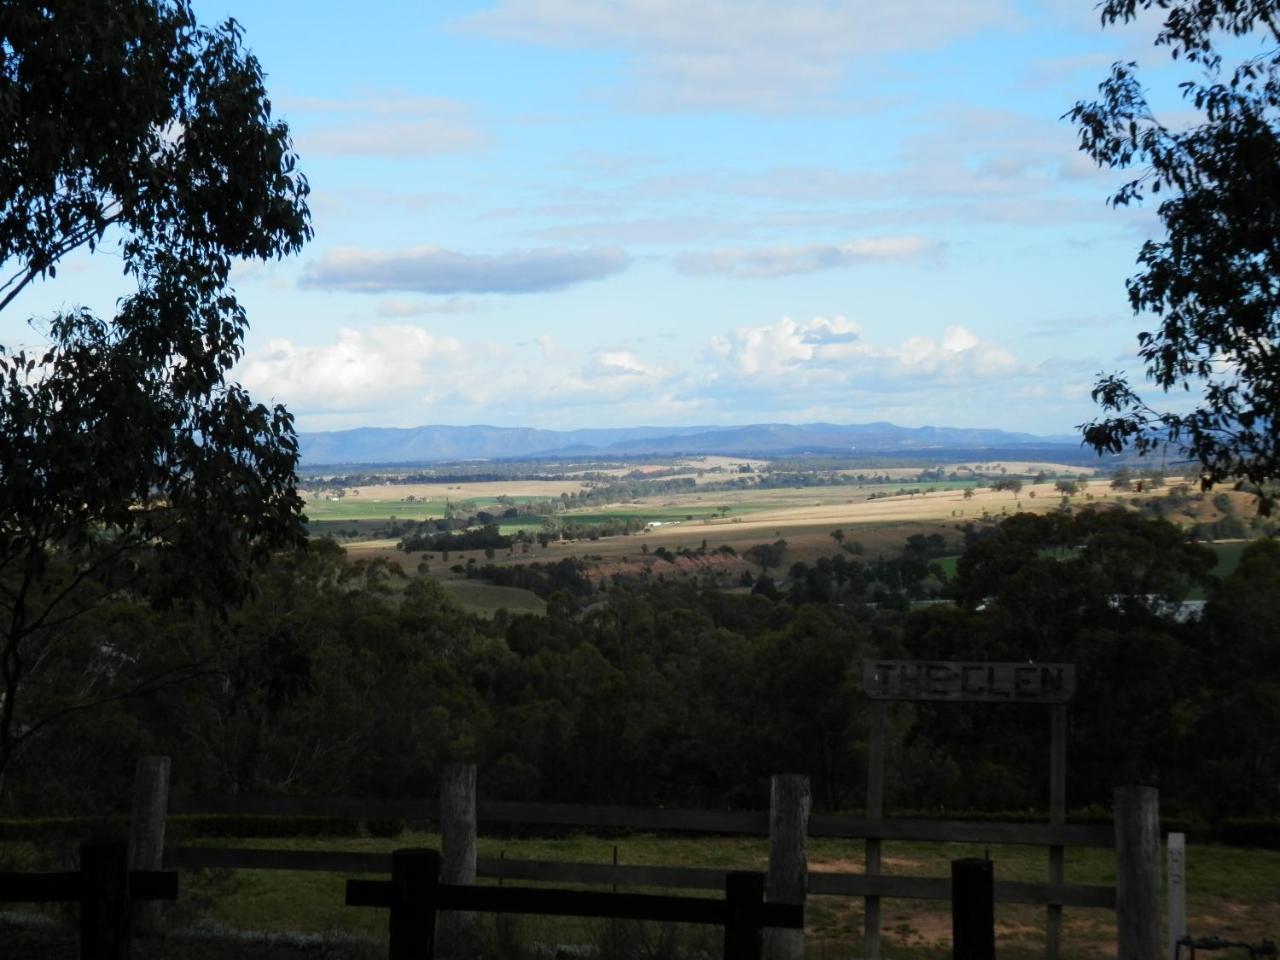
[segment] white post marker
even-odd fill
[[[1185,833],[1169,833],[1167,840],[1167,891],[1168,955],[1171,960],[1175,960],[1177,952],[1177,941],[1186,935]]]

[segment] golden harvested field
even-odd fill
[[[792,558],[807,559],[832,552],[831,530],[843,529],[848,541],[861,541],[871,554],[898,549],[909,534],[953,531],[964,523],[1020,512],[1048,512],[1059,507],[1061,496],[1051,484],[1025,485],[1018,495],[977,488],[969,500],[957,489],[867,499],[870,492],[883,491],[883,485],[732,491],[704,496],[695,493],[600,508],[599,513],[659,508],[671,514],[728,505],[732,511],[727,518],[713,517],[669,522],[639,534],[601,538],[595,541],[559,542],[510,555],[500,550],[494,561],[501,564],[580,557],[599,564],[641,563],[644,549],[698,547],[705,538],[710,550],[725,543],[740,552],[755,543],[787,539]],[[1086,490],[1071,499],[1078,507],[1088,502],[1105,505],[1152,495],[1113,491],[1107,481],[1090,481]],[[395,549],[395,541],[382,540],[347,545],[354,559],[380,556],[400,561],[410,573],[417,563]],[[449,563],[487,562],[482,551],[454,552]],[[435,561],[430,574],[448,576],[446,565]],[[584,512],[576,516],[587,519],[593,512]]]
[[[438,500],[491,499],[501,495],[516,497],[557,497],[564,492],[577,492],[587,486],[580,479],[558,479],[549,481],[526,480],[492,482],[400,484],[385,484],[347,488],[343,503],[395,503],[405,501],[411,496],[418,500]]]
[[[943,466],[945,473],[955,472],[962,477],[972,475],[987,477],[1004,473],[1019,475],[1045,473],[1050,475],[1093,476],[1098,472],[1095,468],[1040,461],[975,461],[965,464],[948,464]],[[839,471],[850,476],[861,474],[868,476],[876,475],[905,480],[914,479],[921,471],[921,467],[895,467],[881,468],[870,467]]]

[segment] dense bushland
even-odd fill
[[[54,715],[67,689],[103,673],[141,671],[158,676],[183,664],[183,683],[157,683],[151,693],[69,712],[32,739],[4,779],[0,816],[103,812],[126,807],[134,758],[141,753],[171,754],[176,791],[431,796],[441,764],[461,757],[478,762],[485,797],[705,806],[762,806],[773,772],[806,772],[821,808],[857,809],[864,789],[868,704],[859,687],[863,657],[1068,661],[1078,664],[1080,690],[1070,712],[1069,804],[1107,804],[1113,785],[1137,780],[1160,785],[1166,810],[1215,819],[1280,812],[1280,650],[1280,541],[1255,542],[1230,578],[1211,580],[1212,558],[1171,525],[1124,512],[1086,513],[1011,517],[998,526],[970,530],[948,603],[912,608],[908,600],[942,546],[918,537],[897,558],[865,560],[844,550],[816,565],[795,564],[767,590],[728,591],[690,582],[613,580],[593,586],[577,564],[491,568],[494,578],[526,579],[550,600],[547,616],[498,614],[490,622],[462,613],[432,579],[407,576],[386,561],[352,564],[326,540],[271,564],[254,597],[226,620],[187,604],[162,612],[121,599],[70,625],[62,660],[33,695]],[[1047,710],[1024,706],[901,703],[891,710],[890,808],[1030,809],[1047,804]],[[1210,591],[1203,621],[1177,622],[1175,603],[1198,583]]]

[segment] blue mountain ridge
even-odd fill
[[[933,448],[980,451],[991,448],[1062,447],[1078,454],[1081,441],[1075,435],[1043,436],[992,429],[933,427],[904,428],[884,421],[864,424],[809,423],[805,424],[763,423],[738,426],[697,425],[681,427],[642,426],[617,428],[592,428],[562,431],[519,427],[426,425],[412,428],[363,427],[340,431],[299,433],[302,465],[427,463],[479,459],[507,459],[538,456],[629,456],[652,454],[780,455],[802,453],[922,453]]]

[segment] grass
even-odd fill
[[[387,918],[383,910],[344,907],[344,876],[307,872],[267,871],[200,871],[183,873],[175,919],[188,926],[197,919],[226,928],[302,935],[328,932],[331,941],[347,945],[328,957],[357,956],[359,943],[385,943]],[[1280,852],[1193,844],[1187,855],[1189,933],[1253,941],[1280,934]],[[638,835],[614,839],[577,835],[556,839],[482,837],[478,844],[479,856],[609,863],[616,849],[619,863],[763,870],[767,862],[767,839]],[[988,855],[994,861],[997,880],[1045,881],[1048,857],[1042,848],[885,842],[882,854],[887,874],[946,877],[952,858]],[[948,902],[896,900],[882,901],[885,958],[942,958],[949,955],[950,919]],[[860,949],[863,908],[860,899],[814,896],[807,903],[807,939],[810,958],[843,958]],[[204,841],[205,845],[375,852],[407,847],[440,847],[438,834],[414,832],[392,839],[348,838]],[[1108,957],[1114,953],[1114,915],[1108,910],[1066,909],[1062,956],[1082,959]],[[996,918],[1000,956],[1017,960],[1043,955],[1044,907],[997,905]],[[524,939],[547,943],[586,943],[600,937],[600,921],[526,917],[517,921]],[[808,850],[810,869],[860,873],[864,857],[860,841],[814,840]],[[1114,857],[1109,850],[1071,849],[1066,856],[1067,882],[1110,885],[1115,882]],[[715,896],[715,891],[673,891],[685,894]],[[250,950],[234,956],[257,956]]]
[[[1212,573],[1220,578],[1228,577],[1239,565],[1243,552],[1249,544],[1244,541],[1235,541],[1231,542],[1213,542],[1206,544],[1217,556],[1217,563]]]
[[[530,613],[541,615],[545,613],[546,603],[531,591],[515,587],[495,585],[476,580],[439,579],[439,583],[464,610],[490,619],[500,609],[507,609],[511,614]]]
[[[392,518],[403,520],[419,520],[437,518],[444,516],[445,505],[443,500],[411,501],[344,499],[339,501],[319,500],[307,501],[304,512],[311,521],[386,520]]]

